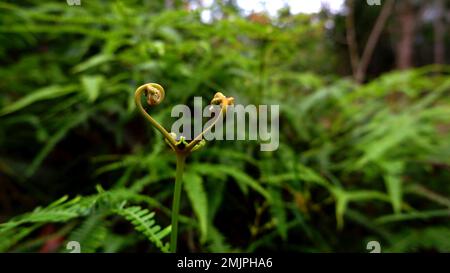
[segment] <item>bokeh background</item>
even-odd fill
[[[168,237],[154,239],[145,227],[169,225],[175,170],[175,158],[159,133],[138,114],[133,99],[134,90],[143,83],[152,82],[160,83],[166,90],[166,101],[151,110],[155,118],[169,129],[174,119],[170,117],[171,107],[178,104],[192,105],[194,96],[201,96],[207,103],[217,90],[234,97],[239,104],[280,104],[280,148],[272,152],[260,152],[258,141],[212,141],[190,157],[187,164],[181,207],[179,250],[183,252],[237,252],[272,251],[301,252],[367,252],[367,241],[380,241],[382,252],[450,252],[450,51],[449,28],[450,14],[448,1],[386,0],[380,5],[370,5],[365,1],[300,1],[171,0],[123,1],[81,1],[80,5],[70,5],[65,1],[1,1],[0,9],[0,224],[0,252],[66,252],[66,242],[74,240],[80,242],[82,252],[160,252]],[[141,226],[127,208],[153,211],[155,223],[144,222]]]

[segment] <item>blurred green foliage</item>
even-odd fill
[[[303,252],[364,251],[369,240],[380,240],[383,251],[450,251],[450,170],[450,69],[441,65],[387,73],[361,86],[332,72],[339,68],[333,46],[329,44],[324,20],[312,20],[309,15],[281,16],[270,24],[263,15],[245,18],[232,11],[223,18],[209,23],[202,22],[199,11],[164,10],[162,1],[83,1],[80,7],[70,7],[63,1],[23,1],[21,5],[9,1],[0,3],[0,221],[0,251],[24,252],[37,251],[56,238],[60,243],[53,251],[65,251],[65,241],[81,241],[82,252],[165,251],[168,232],[175,160],[162,138],[134,111],[133,94],[136,87],[147,82],[159,82],[166,90],[166,101],[152,110],[155,117],[170,129],[170,107],[182,103],[190,105],[194,96],[202,96],[207,102],[216,91],[223,91],[241,104],[280,104],[280,148],[273,152],[259,152],[259,143],[252,141],[218,141],[210,143],[189,159],[185,179],[185,194],[183,198],[179,250],[196,252],[286,251]]]

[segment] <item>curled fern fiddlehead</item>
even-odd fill
[[[164,99],[165,95],[165,91],[164,91],[163,87],[158,84],[152,83],[145,85],[146,89],[145,91],[145,95],[147,98],[147,104],[151,106],[160,104]]]
[[[213,98],[211,104],[220,106],[220,112],[210,126],[204,129],[201,133],[188,143],[183,136],[180,136],[178,140],[176,135],[174,133],[170,133],[161,125],[147,113],[142,105],[142,94],[146,95],[146,99],[148,106],[155,106],[161,103],[166,95],[164,89],[161,85],[154,83],[149,83],[138,87],[135,93],[135,101],[141,114],[159,131],[163,134],[167,143],[176,154],[177,159],[175,185],[173,198],[172,209],[171,233],[170,252],[176,252],[177,244],[178,219],[181,194],[182,179],[186,157],[192,152],[197,150],[206,144],[202,137],[216,125],[216,124],[223,116],[228,106],[234,104],[234,98],[224,96],[221,92],[217,92]]]
[[[193,151],[195,146],[200,143],[205,133],[212,129],[226,111],[227,106],[234,104],[234,98],[224,96],[222,92],[217,92],[214,96],[211,102],[211,105],[220,105],[221,109],[220,113],[216,118],[213,123],[190,142],[186,143],[184,139],[177,140],[173,133],[169,133],[165,128],[154,119],[151,116],[144,108],[142,104],[142,94],[146,95],[146,101],[149,106],[157,106],[165,99],[165,90],[161,85],[154,83],[148,83],[138,87],[135,93],[135,101],[138,108],[142,115],[158,130],[162,133],[170,147],[176,152],[187,154]],[[196,147],[196,150],[200,147]],[[203,146],[203,142],[201,146]]]
[[[190,151],[194,151],[200,148],[206,144],[202,138],[209,130],[211,130],[222,117],[225,112],[226,112],[227,106],[234,105],[234,98],[232,97],[228,97],[224,96],[222,92],[217,92],[211,101],[211,105],[220,105],[221,109],[219,114],[214,121],[210,126],[206,128],[197,136],[186,146],[186,150]]]
[[[154,83],[149,83],[138,87],[135,93],[135,101],[138,108],[141,113],[156,129],[160,131],[167,140],[170,146],[175,149],[176,144],[175,140],[162,125],[161,125],[147,113],[142,105],[142,99],[141,99],[143,92],[147,98],[147,104],[150,106],[155,106],[159,104],[164,100],[165,96],[165,92],[162,86],[158,84]]]

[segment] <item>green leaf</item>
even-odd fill
[[[425,220],[435,218],[443,217],[448,219],[450,216],[450,210],[446,209],[441,209],[443,210],[436,210],[426,211],[398,214],[388,215],[377,218],[376,221],[377,223],[382,224],[392,222],[402,221],[421,220]]]
[[[0,116],[12,113],[22,109],[38,101],[52,99],[60,97],[76,91],[77,89],[76,85],[62,86],[57,85],[53,85],[37,90],[32,90],[29,94],[13,103],[8,105],[0,110]]]
[[[272,197],[273,203],[271,207],[270,205],[270,209],[273,219],[274,217],[276,228],[283,240],[287,240],[287,230],[288,232],[287,223],[287,218],[286,211],[284,207],[284,201],[282,195],[281,188],[277,187],[271,187],[270,186],[269,191]]]
[[[244,172],[237,168],[231,166],[216,164],[217,165],[211,164],[195,164],[190,167],[192,171],[205,175],[209,175],[213,177],[223,177],[223,175],[227,175],[233,177],[236,181],[238,183],[244,186],[248,186],[265,197],[269,201],[271,201],[271,197],[267,190],[261,186],[259,182],[255,180]]]
[[[112,60],[115,58],[111,55],[105,54],[99,54],[101,55],[96,55],[84,62],[79,64],[73,68],[73,72],[76,73],[78,73],[86,70],[90,68],[95,67],[102,64]]]
[[[385,175],[384,180],[385,178],[385,183],[387,188],[388,194],[389,194],[392,206],[395,213],[400,213],[402,204],[402,182],[401,177],[400,177],[396,175]]]
[[[348,202],[348,198],[344,191],[340,190],[337,190],[333,192],[336,200],[335,210],[336,216],[337,227],[340,231],[343,228],[344,224],[344,215],[347,208]]]
[[[381,165],[386,174],[384,176],[385,183],[391,202],[393,209],[395,213],[400,213],[402,205],[402,197],[403,193],[402,184],[402,179],[401,175],[404,169],[404,163],[400,161],[392,161],[386,162],[381,163]]]
[[[84,90],[88,98],[88,102],[93,102],[98,98],[102,84],[104,81],[104,77],[99,75],[96,75],[92,76],[82,76],[81,81]]]
[[[204,189],[202,177],[194,173],[189,172],[184,174],[184,180],[185,188],[192,207],[199,221],[200,230],[201,234],[201,241],[203,242],[206,240],[208,231],[208,202],[207,195]]]
[[[346,212],[349,203],[353,201],[358,201],[358,202],[374,200],[378,200],[386,202],[389,202],[389,198],[385,194],[381,192],[369,190],[364,190],[346,191],[342,189],[334,186],[331,190],[335,198],[336,202],[336,217],[337,225],[338,229],[342,229],[344,225],[344,216]]]

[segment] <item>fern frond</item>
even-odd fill
[[[34,225],[30,227],[25,227],[19,230],[18,231],[9,229],[10,230],[0,231],[0,252],[5,252],[18,242],[27,236],[32,232],[38,227],[38,225]]]
[[[74,230],[69,237],[68,241],[76,241],[80,243],[82,253],[94,253],[102,244],[107,234],[107,229],[104,224],[104,214],[100,213],[94,213],[87,218],[78,229]]]
[[[0,225],[0,232],[4,232],[19,226],[26,223],[56,222],[64,222],[71,219],[82,215],[86,213],[85,208],[81,207],[79,203],[80,199],[79,197],[73,199],[68,201],[68,197],[64,196],[58,200],[48,206],[44,208],[40,207],[29,213],[24,214],[14,218],[7,222]]]
[[[171,226],[166,227],[162,231],[160,226],[155,224],[155,220],[153,219],[155,214],[154,212],[151,212],[147,209],[143,209],[139,206],[132,206],[134,207],[122,208],[122,207],[114,211],[118,214],[122,216],[126,219],[131,222],[135,229],[143,234],[147,239],[158,247],[161,251],[165,252],[169,252],[169,243],[164,244],[161,240],[165,237],[171,232]]]
[[[107,197],[107,193],[100,193],[95,195],[83,197],[79,196],[69,200],[69,196],[64,196],[46,207],[37,207],[34,211],[20,215],[9,220],[8,222],[0,224],[0,233],[28,223],[39,223],[62,222],[66,222],[72,219],[88,215],[99,206],[102,201]]]

